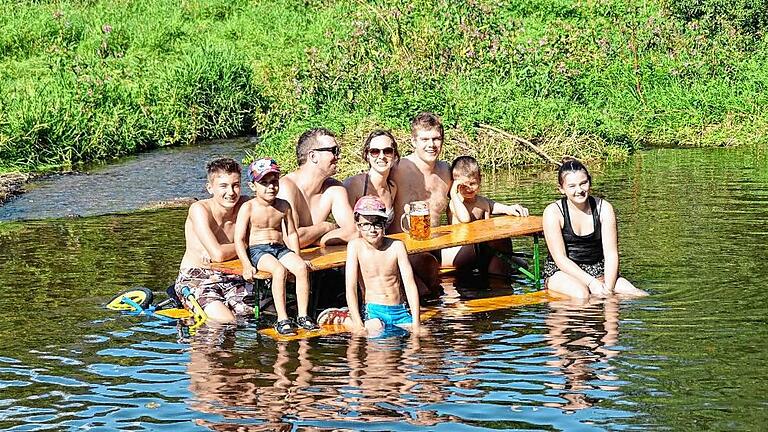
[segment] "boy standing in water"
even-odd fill
[[[354,207],[354,215],[360,237],[351,240],[348,245],[345,271],[346,275],[346,292],[348,311],[328,310],[327,317],[332,322],[337,322],[343,317],[342,323],[354,332],[376,333],[388,326],[395,326],[409,328],[414,332],[420,329],[420,308],[418,290],[405,246],[401,241],[391,239],[384,236],[384,229],[388,216],[385,204],[377,197],[369,195],[359,198]],[[364,299],[363,315],[361,316],[358,298],[358,285]],[[404,302],[403,289],[410,309],[410,314]]]
[[[174,289],[182,302],[187,305],[181,290],[185,287],[189,287],[200,305],[211,320],[221,323],[232,323],[236,321],[235,315],[253,315],[253,307],[245,302],[250,296],[246,281],[238,275],[230,275],[208,268],[211,261],[225,261],[236,257],[234,241],[235,222],[240,207],[247,199],[240,196],[241,167],[237,162],[229,158],[220,158],[209,162],[206,167],[207,173],[206,189],[211,194],[210,198],[197,201],[190,206],[184,227],[186,247]]]
[[[237,255],[242,264],[244,278],[251,281],[258,270],[266,271],[272,274],[272,292],[278,318],[274,328],[280,335],[296,335],[294,324],[288,317],[286,307],[285,285],[288,270],[295,276],[298,307],[297,325],[307,330],[314,330],[318,328],[308,315],[309,291],[309,275],[307,266],[300,256],[299,240],[290,204],[286,201],[277,197],[280,171],[276,162],[269,158],[262,158],[253,162],[248,168],[249,186],[254,193],[253,198],[242,205],[238,214],[235,230],[235,242]],[[283,231],[287,235],[284,242]]]
[[[451,224],[466,223],[482,219],[487,219],[494,215],[502,214],[518,216],[529,216],[528,209],[518,204],[510,205],[500,203],[479,194],[481,183],[481,174],[479,165],[474,157],[468,156],[460,156],[454,160],[451,166],[451,171],[453,182],[451,187],[449,207]],[[507,240],[499,240],[480,244],[478,248],[472,245],[454,247],[443,251],[443,265],[453,265],[459,269],[473,264],[479,259],[481,254],[479,249],[485,249],[481,255],[490,255],[485,257],[488,262],[487,271],[491,274],[508,274],[508,270],[505,265],[488,247],[510,253],[512,252],[511,241]],[[524,261],[514,263],[520,266],[527,266]]]

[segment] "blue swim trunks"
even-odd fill
[[[367,303],[365,306],[365,320],[377,318],[386,326],[394,326],[408,324],[412,324],[413,320],[405,304],[393,305],[383,305],[371,303]]]
[[[257,267],[258,262],[263,255],[268,254],[273,256],[278,260],[285,255],[293,251],[281,243],[270,243],[268,244],[259,244],[253,245],[248,248],[248,255],[253,265]]]

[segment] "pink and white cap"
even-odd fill
[[[354,212],[361,215],[368,216],[377,216],[385,219],[388,217],[385,204],[377,196],[367,195],[358,199],[354,207]]]
[[[248,168],[248,176],[249,180],[253,182],[257,182],[263,178],[267,173],[274,172],[280,174],[280,169],[278,165],[274,159],[268,158],[260,158],[251,163]]]

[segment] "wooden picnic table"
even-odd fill
[[[518,217],[514,216],[501,216],[488,219],[474,221],[469,223],[446,225],[431,228],[431,238],[426,240],[412,240],[407,233],[401,233],[386,235],[391,238],[403,241],[409,254],[433,251],[450,247],[481,243],[486,241],[525,236],[533,236],[534,242],[533,258],[530,269],[519,269],[539,287],[540,281],[539,247],[538,239],[543,230],[541,216]],[[335,245],[337,246],[319,247],[315,246],[302,249],[301,256],[307,263],[311,272],[341,267],[345,265],[346,259],[346,245]],[[238,258],[224,262],[212,262],[209,268],[232,274],[242,274],[242,267]],[[257,279],[265,279],[271,277],[268,272],[259,272]]]

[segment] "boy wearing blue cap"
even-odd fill
[[[248,185],[254,193],[252,199],[244,203],[239,211],[235,228],[235,241],[236,251],[243,268],[243,278],[251,281],[258,270],[272,273],[272,292],[278,318],[274,328],[280,335],[296,335],[295,325],[308,330],[316,330],[318,327],[308,315],[309,291],[309,270],[300,255],[299,241],[290,204],[285,200],[278,198],[280,169],[272,158],[262,158],[253,162],[248,168]],[[295,324],[287,317],[285,290],[287,271],[295,276],[298,310],[298,317]],[[283,239],[283,231],[287,235]]]

